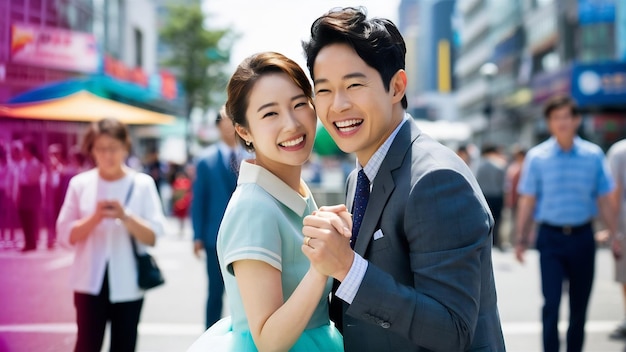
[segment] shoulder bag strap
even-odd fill
[[[133,174],[132,178],[131,183],[127,192],[126,198],[125,199],[124,206],[127,207],[133,191],[135,182],[135,175]],[[131,234],[131,244],[133,248],[133,252],[136,258],[138,257],[137,245],[136,244],[135,239]]]

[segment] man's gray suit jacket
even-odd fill
[[[506,351],[498,313],[491,255],[493,219],[480,189],[470,169],[450,149],[422,133],[413,121],[409,120],[399,130],[373,182],[373,187],[354,250],[370,263],[352,304],[348,304],[333,295],[331,305],[331,316],[343,334],[346,351]],[[347,206],[351,209],[356,182],[356,171],[347,178]]]

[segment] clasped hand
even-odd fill
[[[352,264],[354,257],[354,253],[350,247],[350,242],[352,223],[352,218],[345,205],[325,206],[305,217],[303,223],[303,231],[306,241],[302,246],[302,251],[309,259],[313,267],[322,274],[333,277],[341,281],[345,278]]]
[[[119,201],[115,200],[102,200],[98,202],[96,208],[96,216],[101,219],[104,218],[125,219],[126,215],[124,208]]]

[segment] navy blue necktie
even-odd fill
[[[236,153],[233,151],[231,151],[229,159],[229,164],[231,168],[235,175],[238,175],[239,171],[238,159]]]
[[[358,174],[356,189],[352,212],[353,214],[353,223],[351,240],[350,244],[353,249],[358,235],[358,234],[366,209],[369,198],[370,192],[370,182],[362,168]]]

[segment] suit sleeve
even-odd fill
[[[198,162],[196,169],[196,176],[192,186],[191,218],[192,226],[194,234],[193,235],[194,240],[204,240],[204,231],[206,227],[206,222],[210,220],[205,216],[206,212],[207,202],[210,196],[209,180],[210,180],[209,169],[206,160],[202,160]]]
[[[453,170],[435,170],[423,176],[413,187],[408,197],[405,207],[395,211],[404,211],[402,228],[403,234],[388,234],[406,237],[413,280],[413,286],[402,284],[391,275],[370,263],[357,294],[347,313],[355,317],[379,316],[389,323],[388,328],[418,345],[432,350],[456,351],[469,349],[477,322],[481,284],[481,262],[488,262],[480,256],[491,254],[483,248],[490,245],[491,238],[489,233],[492,220],[481,198],[464,176]]]

